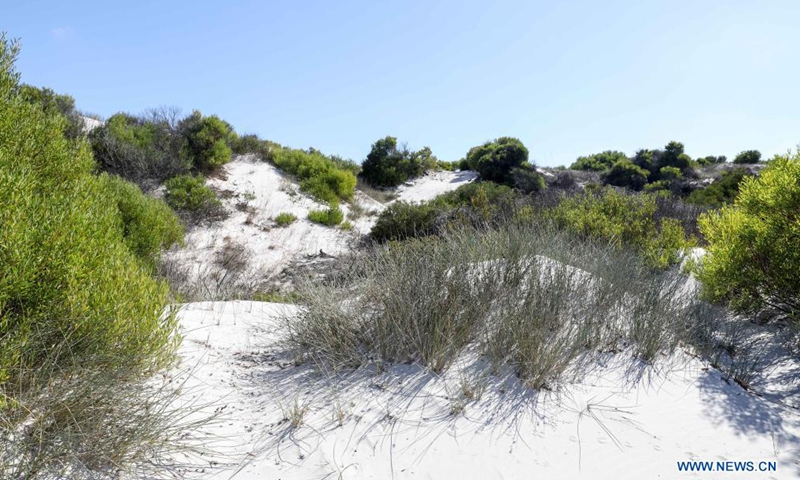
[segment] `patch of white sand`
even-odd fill
[[[745,391],[700,360],[682,353],[659,360],[656,367],[641,365],[625,353],[603,357],[579,382],[536,394],[522,387],[510,372],[495,373],[480,359],[467,354],[441,377],[413,365],[399,365],[384,372],[364,371],[336,378],[321,376],[308,366],[296,366],[280,346],[281,316],[297,313],[296,307],[252,302],[212,302],[185,305],[179,315],[185,337],[180,352],[184,365],[196,367],[191,374],[181,373],[176,380],[186,380],[184,390],[221,414],[212,431],[228,456],[207,452],[202,478],[269,479],[534,479],[750,478],[785,479],[800,477],[800,418],[798,412]],[[716,462],[735,461],[777,461],[777,471],[767,473],[680,473],[676,462],[692,460]],[[464,398],[463,380],[481,378],[483,393],[477,401]],[[295,428],[285,419],[302,410],[302,423]],[[223,465],[236,459],[246,462],[238,466]]]
[[[428,173],[401,186],[397,190],[398,197],[395,201],[400,200],[408,202],[418,202],[431,200],[442,194],[456,189],[464,184],[472,182],[477,178],[477,174],[472,171],[458,171],[454,172],[446,171],[436,171]]]

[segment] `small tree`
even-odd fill
[[[230,161],[232,151],[229,145],[235,142],[236,136],[230,124],[215,116],[204,117],[200,112],[195,110],[192,114],[181,122],[180,129],[186,140],[186,149],[195,169],[202,172],[209,172]]]
[[[416,151],[411,151],[404,147],[398,147],[396,137],[388,136],[377,141],[373,144],[370,152],[361,167],[360,176],[371,185],[381,187],[387,187],[396,186],[410,179],[422,175],[425,171],[436,168],[437,160],[428,146]]]
[[[709,244],[707,255],[700,265],[698,276],[703,283],[705,293],[711,300],[726,301],[738,312],[753,314],[769,309],[800,322],[800,218],[800,150],[793,155],[779,156],[770,161],[759,177],[744,177],[739,186],[739,194],[733,204],[704,215],[700,220],[700,228]]]
[[[627,160],[617,161],[608,173],[606,177],[606,182],[611,185],[625,187],[638,191],[642,189],[647,182],[648,176],[648,171],[638,166]]]
[[[514,169],[528,163],[528,150],[519,139],[508,137],[502,137],[473,148],[467,154],[467,162],[473,170],[477,171],[482,179],[510,185],[514,183],[511,173]]]
[[[756,150],[747,150],[739,153],[735,158],[733,163],[738,164],[754,164],[759,163],[761,159],[761,155],[760,151]]]

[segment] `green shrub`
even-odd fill
[[[220,216],[222,209],[221,203],[214,192],[205,185],[205,178],[201,175],[181,175],[165,181],[166,191],[165,200],[174,209],[198,220],[204,218],[212,219]]]
[[[287,212],[282,212],[275,217],[276,224],[280,227],[285,227],[295,222],[297,218],[294,214]]]
[[[612,189],[605,189],[596,194],[589,193],[564,199],[560,204],[549,212],[558,225],[582,236],[606,239],[621,245],[630,245],[640,250],[651,265],[660,268],[664,268],[677,262],[682,250],[693,244],[687,238],[680,221],[676,219],[655,219],[657,207],[657,195],[649,194],[629,195],[617,192]]]
[[[737,155],[733,161],[733,163],[738,164],[755,164],[761,162],[761,153],[757,150],[747,150],[741,152]]]
[[[642,189],[647,182],[648,172],[644,169],[627,160],[623,160],[616,162],[606,176],[606,182],[611,185],[630,188],[637,191]]]
[[[313,210],[308,213],[308,218],[311,222],[329,226],[335,226],[340,224],[344,218],[344,214],[337,204],[332,203],[328,209],[322,210]]]
[[[569,168],[575,170],[598,171],[604,171],[610,169],[616,162],[629,159],[623,152],[607,150],[603,152],[587,156],[579,157]]]
[[[771,309],[796,321],[800,320],[800,226],[800,150],[792,155],[779,156],[770,161],[758,177],[745,177],[739,186],[739,193],[733,204],[708,213],[700,218],[700,227],[708,243],[708,254],[701,262],[698,276],[703,284],[705,294],[714,301],[727,301],[738,312],[754,314],[766,309]]]
[[[723,156],[708,156],[695,159],[699,165],[704,166],[724,163],[728,160],[726,156],[722,155]]]
[[[544,177],[532,167],[528,166],[522,166],[524,167],[513,168],[510,174],[512,185],[523,193],[528,194],[540,192],[546,188]]]
[[[492,182],[474,182],[463,185],[456,189],[440,195],[433,200],[434,204],[445,207],[456,207],[472,205],[480,201],[481,196],[487,202],[491,204],[498,204],[504,202],[512,202],[519,197],[518,193],[515,193],[512,188]]]
[[[410,203],[398,201],[391,204],[381,212],[370,233],[371,238],[378,242],[383,242],[425,236],[435,233],[435,227],[438,215],[444,210],[440,207],[432,203]]]
[[[411,151],[404,147],[398,148],[396,137],[388,136],[377,141],[372,145],[371,150],[361,167],[360,176],[371,185],[377,187],[390,187],[399,185],[408,180],[420,176],[426,171],[436,168],[438,161],[428,146],[418,151]]]
[[[528,163],[528,150],[519,139],[508,137],[502,137],[470,149],[466,157],[468,163],[471,169],[477,171],[481,179],[509,185],[514,184],[511,171]]]
[[[47,361],[66,368],[96,354],[105,358],[108,369],[115,364],[128,367],[161,365],[171,356],[171,334],[175,326],[174,317],[162,316],[167,294],[166,286],[155,281],[130,249],[138,240],[126,245],[119,205],[108,195],[108,180],[92,175],[95,164],[86,141],[69,141],[63,136],[65,120],[62,116],[45,113],[40,105],[32,105],[14,93],[16,80],[13,69],[14,49],[3,40],[0,46],[0,148],[0,251],[0,398],[22,393],[9,383]]]
[[[195,110],[191,115],[180,122],[179,128],[186,141],[186,150],[194,168],[202,172],[210,172],[230,161],[232,153],[230,146],[236,139],[236,135],[230,125],[216,116],[204,117],[200,112]]]
[[[738,194],[740,182],[746,177],[751,175],[743,168],[738,169],[724,173],[710,185],[692,192],[687,196],[687,202],[716,208],[732,202]]]
[[[154,269],[160,256],[161,251],[182,242],[183,236],[183,228],[178,219],[164,201],[146,196],[136,185],[126,181],[120,177],[104,174],[100,178],[104,184],[108,198],[117,205],[119,211],[123,234],[125,242],[132,252],[149,266]]]
[[[67,138],[74,139],[84,135],[85,126],[83,116],[76,110],[74,98],[68,95],[58,94],[51,89],[47,88],[39,88],[25,84],[18,87],[18,93],[21,99],[29,103],[40,105],[46,115],[62,115],[67,121],[64,129],[64,133]]]
[[[159,182],[171,177],[188,172],[192,166],[184,147],[185,141],[177,127],[176,112],[168,109],[151,111],[147,116],[134,116],[122,113],[115,114],[103,125],[93,130],[89,135],[94,155],[102,170],[142,185],[151,180]]]
[[[340,163],[314,150],[309,152],[295,149],[279,149],[274,156],[275,165],[282,170],[297,177],[300,181],[301,189],[320,200],[327,202],[337,202],[341,199],[347,201],[352,200],[357,182],[356,176],[350,171],[344,168],[344,162]]]

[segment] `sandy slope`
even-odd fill
[[[355,219],[348,215],[353,206],[345,203],[340,206],[355,228],[350,231],[313,224],[307,218],[309,211],[328,208],[300,191],[297,183],[270,164],[260,161],[253,156],[246,155],[237,157],[223,167],[223,173],[207,180],[208,185],[220,192],[224,207],[232,214],[227,219],[191,229],[186,236],[185,247],[168,252],[165,257],[182,265],[191,265],[194,278],[205,278],[213,271],[215,258],[228,244],[242,245],[247,251],[249,273],[242,275],[250,278],[267,279],[276,275],[294,262],[310,255],[324,254],[337,256],[348,251],[360,236],[368,233],[375,221],[375,215],[386,207],[358,191],[355,200],[366,213]],[[407,201],[427,200],[474,180],[474,172],[436,172],[420,178],[399,189],[397,199]],[[281,212],[293,213],[299,220],[286,227],[277,227],[273,219]]]
[[[642,366],[623,353],[603,358],[585,373],[552,392],[533,393],[521,387],[512,374],[492,375],[480,359],[467,356],[441,378],[413,365],[400,365],[382,373],[365,371],[338,378],[324,378],[307,366],[296,366],[278,345],[281,315],[291,315],[296,307],[252,302],[222,302],[185,305],[179,316],[186,335],[181,351],[185,365],[196,366],[184,389],[210,405],[205,411],[221,410],[219,422],[210,430],[220,438],[214,448],[229,456],[211,455],[204,460],[222,462],[204,469],[202,478],[273,479],[505,479],[546,478],[550,479],[735,478],[800,478],[800,416],[796,410],[765,399],[724,380],[718,371],[684,353],[661,359],[656,367]],[[718,461],[777,461],[777,471],[766,473],[681,473],[676,462],[689,460]],[[480,400],[471,401],[463,397],[462,380],[486,375]],[[296,406],[306,410],[303,424],[296,429],[284,420]],[[246,462],[243,467],[224,466],[242,459]]]

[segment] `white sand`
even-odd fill
[[[546,478],[550,479],[735,478],[787,479],[800,477],[800,418],[798,411],[760,397],[724,380],[720,373],[701,361],[683,353],[660,360],[655,368],[641,365],[625,353],[607,356],[582,378],[553,392],[533,393],[522,387],[508,371],[493,376],[480,359],[466,357],[441,377],[413,365],[400,365],[382,373],[366,371],[335,379],[320,378],[309,366],[295,366],[276,343],[281,330],[279,316],[293,313],[295,307],[251,302],[221,302],[186,305],[179,316],[186,335],[181,351],[185,365],[197,365],[184,390],[223,412],[212,432],[221,438],[215,447],[230,455],[225,458],[209,456],[206,460],[246,461],[243,467],[215,465],[205,469],[202,478],[229,478],[244,479],[509,479]],[[766,473],[682,473],[677,470],[677,461],[777,461],[777,471]],[[475,402],[464,399],[460,387],[465,370],[471,378],[485,375],[483,396]],[[283,420],[296,404],[307,410],[298,429]],[[464,412],[452,415],[462,404]]]
[[[207,184],[219,191],[228,192],[231,198],[223,199],[223,206],[233,214],[225,220],[193,228],[186,236],[185,247],[166,253],[167,258],[192,267],[195,278],[200,278],[209,274],[216,255],[229,243],[244,245],[249,253],[249,277],[266,279],[278,274],[288,266],[307,255],[324,254],[337,256],[349,251],[360,236],[368,234],[375,222],[376,216],[385,206],[357,191],[356,201],[367,213],[356,219],[350,219],[354,227],[351,231],[314,224],[307,219],[309,211],[328,207],[301,192],[297,183],[273,166],[250,155],[236,157],[225,166],[223,178],[209,178]],[[426,201],[475,179],[474,172],[434,172],[416,180],[398,190],[398,198],[407,201]],[[287,227],[277,227],[273,220],[281,212],[292,213],[299,219]],[[253,213],[236,210],[236,204],[244,202],[253,208]],[[340,206],[348,219],[352,206],[345,203]]]

